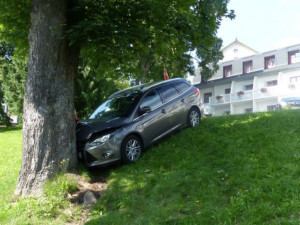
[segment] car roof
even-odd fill
[[[110,95],[109,98],[125,93],[131,92],[132,91],[136,91],[145,92],[150,89],[157,86],[168,83],[172,83],[177,81],[181,81],[187,83],[189,82],[186,79],[182,78],[172,78],[172,79],[155,82],[148,83],[134,86],[129,88],[124,89],[114,93],[115,94]]]

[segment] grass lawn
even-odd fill
[[[79,221],[82,214],[82,209],[69,203],[65,198],[65,194],[75,188],[76,190],[76,181],[71,177],[63,175],[59,176],[46,184],[44,194],[41,198],[32,198],[32,197],[16,199],[13,195],[16,186],[21,165],[22,151],[22,132],[21,128],[8,128],[0,127],[0,224],[21,225],[30,224],[30,225],[34,224],[38,225],[43,224],[65,224],[69,222]]]
[[[14,188],[17,182],[19,171],[21,163],[22,143],[22,134],[20,128],[8,128],[0,127],[0,185],[0,205],[2,206],[3,202],[9,199],[6,197],[13,195]]]
[[[108,184],[108,188],[90,213],[87,225],[98,224],[197,224],[299,224],[300,210],[300,110],[287,111],[283,110],[277,112],[205,118],[200,126],[194,129],[185,129],[160,143],[147,150],[141,160],[136,163],[111,169]],[[0,130],[0,197],[0,224],[64,224],[80,217],[81,209],[74,209],[64,198],[63,194],[72,185],[72,181],[66,183],[64,177],[48,183],[44,198],[29,198],[13,200],[11,196],[15,188],[21,159],[21,130]]]
[[[21,128],[8,128],[0,127],[0,188],[0,222],[6,220],[7,212],[9,205],[6,204],[11,200],[16,185],[21,164],[22,144],[22,135]]]
[[[300,212],[300,110],[208,118],[204,119],[201,126],[195,129],[186,129],[148,150],[140,161],[130,166],[124,166],[112,172],[110,177],[107,191],[94,210],[94,217],[86,224],[214,224],[299,224]]]

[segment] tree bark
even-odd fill
[[[74,95],[74,77],[77,72],[78,62],[78,51],[69,47],[65,34],[67,22],[68,0],[31,0],[31,24],[29,36],[29,45],[30,43],[28,75],[26,85],[24,104],[23,125],[23,149],[22,164],[18,183],[15,194],[22,196],[39,196],[46,181],[51,178],[57,173],[62,172],[76,170],[77,166],[77,160],[75,138]]]

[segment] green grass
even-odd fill
[[[285,111],[278,112],[207,118],[203,119],[201,126],[194,129],[185,129],[160,143],[147,150],[141,160],[134,164],[112,168],[109,178],[108,189],[91,212],[90,220],[85,224],[132,224],[209,224],[271,224],[299,224],[300,210],[300,110]],[[0,128],[0,224],[63,224],[80,220],[82,208],[74,208],[64,197],[66,193],[70,192],[76,188],[76,181],[62,174],[47,184],[42,198],[31,198],[13,199],[12,195],[17,181],[21,160],[21,130]]]
[[[108,190],[94,209],[92,219],[86,224],[241,224],[299,224],[300,206],[300,110],[209,118],[204,119],[201,126],[195,129],[186,129],[148,150],[140,161],[134,164],[116,169],[110,175]]]
[[[14,191],[15,186],[18,178],[18,175],[21,163],[22,141],[22,134],[20,128],[8,128],[0,127],[0,188],[0,206],[2,206],[3,202],[7,201]]]
[[[70,175],[60,175],[45,184],[44,193],[40,198],[26,197],[28,198],[15,198],[13,195],[17,182],[21,164],[22,146],[22,132],[21,128],[8,128],[0,127],[0,224],[9,224],[13,225],[34,224],[38,225],[43,224],[66,224],[66,222],[70,222],[79,221],[82,214],[82,208],[70,204],[65,198],[66,194],[74,191],[77,187],[76,180]]]

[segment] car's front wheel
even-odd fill
[[[192,108],[191,108],[188,114],[188,121],[187,121],[189,126],[191,127],[195,127],[199,125],[200,124],[200,120],[201,116],[199,109],[198,109],[194,107]]]
[[[122,144],[121,149],[121,153],[122,161],[127,164],[130,163],[137,161],[141,156],[143,147],[140,138],[134,135],[128,135],[130,136],[126,137]]]

